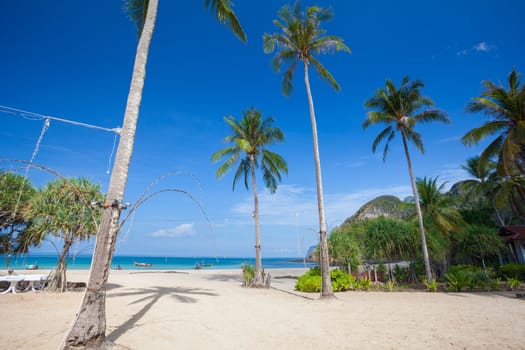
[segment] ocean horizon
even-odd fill
[[[111,265],[111,269],[134,270],[192,270],[199,264],[202,269],[238,269],[244,264],[255,265],[255,258],[249,257],[188,257],[134,256],[114,256]],[[10,268],[14,270],[24,270],[31,265],[37,265],[38,269],[49,270],[57,266],[58,258],[56,255],[37,254],[27,254],[29,255],[12,256],[10,262]],[[263,258],[262,261],[263,268],[267,269],[278,268],[300,268],[317,266],[317,263],[291,257],[292,258]],[[76,270],[86,270],[90,269],[92,256],[79,255],[77,256],[68,258],[67,269]],[[4,268],[6,267],[5,255],[1,255]],[[137,266],[136,263],[148,265],[146,266]]]

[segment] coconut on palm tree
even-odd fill
[[[123,200],[129,167],[133,150],[135,135],[145,78],[146,66],[151,41],[157,17],[158,0],[126,0],[124,8],[128,13],[137,26],[139,38],[133,71],[119,143],[109,184],[101,223],[99,227],[86,291],[78,313],[62,345],[63,349],[82,348],[103,348],[106,340],[105,297],[106,288],[112,256],[115,248],[116,237],[120,228],[120,214],[123,207]],[[232,9],[232,4],[230,0],[205,0],[205,6],[211,10],[220,22],[228,24],[235,34],[244,42],[246,37]]]
[[[391,80],[387,79],[385,89],[378,89],[373,97],[365,102],[366,108],[375,110],[367,113],[367,117],[363,124],[365,129],[374,124],[387,124],[386,128],[379,133],[373,141],[372,148],[374,154],[380,142],[385,141],[383,153],[384,162],[388,153],[390,143],[398,132],[401,136],[410,178],[418,220],[426,278],[430,281],[432,277],[422,214],[408,146],[408,142],[412,142],[418,151],[424,153],[424,147],[422,141],[422,135],[414,130],[416,125],[420,123],[437,122],[451,123],[449,119],[444,112],[437,109],[424,109],[434,105],[432,100],[422,95],[420,90],[424,85],[420,80],[410,81],[408,77],[404,77],[398,89]]]
[[[330,8],[323,8],[316,6],[308,7],[303,13],[298,1],[292,7],[285,5],[278,12],[279,20],[274,20],[274,24],[281,30],[277,33],[263,35],[264,53],[272,53],[277,49],[273,62],[275,70],[279,71],[283,62],[290,63],[283,75],[282,88],[285,95],[289,95],[293,90],[293,74],[298,64],[303,63],[304,79],[308,100],[312,130],[314,159],[317,188],[317,195],[320,232],[320,260],[322,280],[321,293],[322,298],[333,296],[333,292],[330,279],[327,239],[327,231],[325,219],[321,169],[314,104],[309,81],[309,68],[312,64],[320,76],[331,84],[335,90],[339,90],[340,86],[331,74],[319,61],[316,56],[318,54],[339,51],[351,52],[340,37],[329,35],[325,35],[326,31],[320,27],[322,23],[332,18],[332,12]]]
[[[232,191],[237,183],[242,177],[246,189],[248,189],[248,179],[251,178],[254,201],[254,208],[253,215],[255,222],[255,251],[256,255],[255,274],[252,285],[259,287],[263,285],[261,249],[259,219],[259,206],[256,176],[256,169],[261,168],[266,187],[273,193],[277,190],[277,183],[281,181],[281,172],[287,173],[287,165],[284,159],[278,154],[267,149],[268,146],[285,140],[281,129],[271,126],[274,120],[270,117],[263,119],[261,112],[252,108],[244,112],[241,121],[232,116],[223,118],[231,128],[232,134],[226,137],[225,141],[231,145],[214,153],[211,158],[213,163],[225,159],[224,163],[217,169],[216,176],[221,178],[238,164],[234,177]]]

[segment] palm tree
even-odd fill
[[[349,48],[343,43],[343,39],[336,36],[324,35],[326,31],[320,28],[321,23],[332,18],[332,12],[330,8],[325,9],[315,6],[309,7],[302,13],[299,2],[295,2],[293,9],[286,5],[277,12],[281,21],[274,19],[274,23],[283,33],[263,34],[264,53],[272,53],[277,46],[278,50],[273,60],[274,70],[279,71],[283,61],[291,62],[283,76],[282,88],[285,95],[290,95],[293,89],[292,83],[294,71],[300,60],[303,64],[304,72],[304,80],[309,103],[310,119],[312,127],[313,147],[317,192],[320,232],[320,261],[322,278],[321,297],[333,297],[333,292],[330,279],[327,239],[327,231],[324,212],[324,205],[322,183],[322,179],[314,104],[310,87],[308,70],[311,63],[315,67],[319,75],[330,83],[335,90],[339,90],[340,86],[331,74],[317,59],[314,54],[338,51],[350,52]]]
[[[98,231],[89,278],[85,294],[77,316],[62,346],[64,349],[85,347],[94,348],[100,348],[104,346],[106,325],[105,314],[105,295],[110,265],[115,246],[116,236],[120,228],[119,220],[121,211],[125,206],[122,202],[126,185],[129,166],[132,154],[136,128],[144,83],[146,66],[151,41],[156,21],[158,0],[126,0],[124,8],[137,26],[139,37],[132,77],[119,143],[107,193],[101,224]],[[206,8],[210,9],[221,23],[227,23],[236,35],[244,42],[246,37],[232,9],[230,0],[205,0]]]
[[[467,106],[467,112],[483,112],[492,119],[478,127],[473,129],[463,136],[462,143],[468,146],[475,145],[485,138],[495,134],[499,134],[483,151],[479,157],[482,162],[488,161],[494,155],[498,155],[498,174],[502,176],[523,176],[525,170],[525,84],[520,86],[519,75],[514,68],[508,76],[508,90],[489,81],[483,81],[485,88],[480,97],[476,97]]]
[[[488,80],[483,82],[485,88],[480,97],[476,97],[467,106],[467,112],[484,112],[491,119],[479,127],[473,129],[463,136],[462,141],[466,146],[471,146],[492,135],[499,134],[482,152],[480,156],[480,162],[486,162],[493,156],[498,156],[497,172],[502,178],[503,197],[508,197],[511,207],[516,215],[525,216],[525,210],[521,204],[525,202],[525,120],[525,85],[521,84],[519,80],[520,74],[513,68],[508,77],[508,89],[502,86],[498,86]]]
[[[496,163],[489,159],[488,161],[481,162],[479,156],[475,156],[468,159],[466,165],[462,165],[462,169],[466,171],[472,178],[458,182],[454,185],[465,193],[467,200],[472,201],[477,200],[478,205],[490,204],[495,214],[500,226],[505,226],[504,218],[500,208],[496,204],[495,198],[498,191],[501,187],[498,183],[498,180],[496,172]]]
[[[235,172],[232,191],[240,178],[244,177],[244,185],[248,190],[248,177],[251,177],[254,200],[255,240],[256,263],[255,268],[255,275],[252,284],[258,287],[263,286],[261,250],[259,224],[259,209],[255,168],[261,167],[266,187],[273,193],[277,190],[277,182],[282,180],[280,172],[287,173],[287,165],[284,159],[279,155],[266,149],[267,146],[285,140],[281,129],[271,126],[274,120],[270,117],[262,120],[261,112],[252,108],[243,112],[243,118],[239,121],[230,115],[224,118],[232,130],[232,134],[226,137],[225,141],[232,145],[218,151],[211,156],[212,163],[227,158],[217,170],[216,175],[220,179],[238,163],[239,165]]]
[[[410,82],[408,77],[404,77],[399,90],[389,78],[384,89],[378,89],[373,97],[364,104],[368,108],[377,110],[368,112],[367,119],[362,123],[365,129],[374,124],[383,123],[389,125],[379,133],[373,142],[372,149],[374,153],[381,142],[386,139],[383,154],[383,162],[387,158],[389,144],[398,131],[401,135],[405,154],[417,213],[426,277],[428,281],[432,280],[431,272],[422,214],[408,147],[408,141],[412,142],[420,153],[424,152],[421,134],[414,130],[416,124],[437,121],[451,123],[445,113],[436,109],[426,109],[420,112],[421,108],[434,105],[432,100],[421,95],[420,89],[425,85],[419,80]]]
[[[456,198],[452,196],[448,196],[443,193],[446,182],[441,183],[438,187],[437,183],[438,177],[430,178],[425,177],[422,179],[417,179],[416,184],[419,196],[420,204],[426,227],[435,229],[447,236],[452,231],[458,232],[461,231],[461,226],[464,224],[463,219],[456,205]]]
[[[100,208],[91,205],[91,201],[102,201],[102,194],[99,189],[99,185],[94,184],[85,178],[76,179],[58,179],[50,183],[31,198],[29,204],[25,210],[24,215],[31,220],[31,225],[27,230],[29,236],[39,242],[49,235],[60,238],[63,242],[61,250],[58,254],[58,264],[51,276],[50,282],[47,288],[53,291],[64,292],[67,286],[66,275],[68,257],[70,248],[76,243],[88,239],[94,235],[100,221],[101,212]]]

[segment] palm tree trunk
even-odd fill
[[[138,43],[133,73],[126,108],[121,136],[109,185],[103,216],[96,237],[96,243],[86,291],[79,312],[62,345],[63,349],[87,348],[92,349],[103,348],[105,344],[105,331],[106,327],[105,306],[106,286],[117,234],[119,230],[119,221],[121,208],[119,206],[123,199],[130,161],[132,154],[136,128],[144,83],[148,54],[157,14],[158,0],[149,0],[146,20]]]
[[[423,257],[425,269],[425,273],[427,281],[432,281],[432,276],[426,239],[421,208],[417,189],[415,180],[413,174],[412,166],[405,135],[401,130],[404,149],[407,161],[410,179],[413,192],[417,215],[420,235],[422,247]]]
[[[250,163],[251,171],[252,185],[254,200],[254,210],[253,215],[255,223],[255,252],[256,254],[255,271],[254,281],[253,279],[252,285],[256,287],[261,287],[264,283],[262,273],[262,266],[261,249],[260,236],[259,213],[259,207],[257,189],[256,183],[255,166],[255,162],[254,155],[250,155]]]
[[[312,127],[313,146],[315,169],[317,188],[317,194],[319,218],[320,230],[319,234],[320,250],[320,261],[322,281],[321,286],[321,298],[326,297],[333,297],[333,292],[330,275],[327,236],[327,231],[325,219],[321,169],[319,150],[315,113],[312,95],[310,87],[308,69],[308,62],[304,61],[304,78],[309,105],[311,123]]]

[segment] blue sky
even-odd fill
[[[262,251],[265,257],[300,256],[317,241],[318,226],[310,120],[301,69],[296,72],[294,95],[285,98],[280,91],[281,75],[272,71],[271,56],[262,52],[262,33],[277,31],[272,22],[284,1],[267,1],[262,5],[246,0],[235,1],[235,10],[248,36],[248,44],[242,44],[204,8],[204,1],[161,1],[148,63],[146,80],[125,200],[132,203],[161,175],[176,171],[155,187],[187,190],[201,205],[206,214],[182,194],[164,194],[144,204],[124,228],[117,243],[116,254],[187,256],[254,256],[254,241],[252,193],[239,186],[232,192],[232,173],[220,180],[215,179],[216,165],[210,163],[211,154],[222,147],[229,131],[222,118],[229,113],[240,118],[242,111],[254,106],[266,116],[273,116],[285,135],[286,141],[271,148],[288,160],[289,173],[273,196],[260,188]],[[381,128],[361,129],[366,113],[364,102],[389,78],[398,84],[404,75],[425,81],[424,94],[434,100],[437,107],[447,112],[453,124],[420,126],[426,151],[422,156],[411,147],[415,175],[435,177],[453,183],[468,177],[460,168],[467,158],[478,154],[483,145],[466,149],[459,141],[463,134],[484,122],[484,115],[464,113],[466,102],[481,93],[481,80],[504,81],[512,68],[525,72],[525,50],[521,33],[525,4],[522,0],[482,1],[372,1],[337,0],[331,1],[303,1],[303,5],[332,6],[335,17],[323,27],[331,34],[341,36],[353,52],[319,57],[343,88],[337,93],[312,70],[310,76],[317,117],[328,228],[334,228],[363,204],[378,195],[391,194],[403,198],[410,194],[409,178],[400,138],[393,139],[386,163],[371,151],[371,143]],[[135,26],[122,11],[120,1],[95,1],[89,2],[20,0],[0,3],[0,105],[114,129],[122,123],[137,41]],[[52,121],[42,140],[35,162],[54,169],[65,176],[86,176],[106,190],[109,179],[107,172],[114,140],[113,133]],[[44,122],[0,112],[0,158],[30,159]],[[32,169],[28,176],[40,187],[53,178],[47,173]],[[10,171],[19,165],[2,161],[0,168]],[[74,248],[75,252],[90,253],[91,245]],[[40,251],[52,251],[51,244],[45,244]]]

